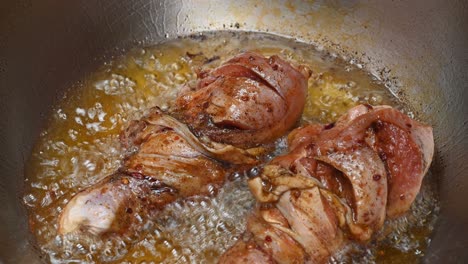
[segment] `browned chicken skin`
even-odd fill
[[[259,158],[267,151],[260,144],[275,140],[292,127],[300,117],[305,101],[309,71],[302,67],[300,72],[275,55],[268,59],[254,53],[244,53],[234,58],[208,74],[202,74],[195,92],[188,90],[188,84],[177,100],[177,107],[166,113],[157,108],[149,109],[143,118],[131,122],[121,135],[121,143],[130,153],[125,159],[119,172],[84,190],[73,197],[67,205],[59,218],[59,233],[63,234],[78,231],[96,234],[114,234],[125,235],[138,232],[142,227],[142,218],[157,216],[157,212],[167,204],[177,199],[198,195],[205,195],[222,185],[229,168],[234,166],[238,170],[248,168],[259,163]],[[295,95],[302,100],[291,103]],[[208,100],[207,95],[211,100],[207,107],[203,106]],[[209,120],[214,126],[208,126],[205,120]],[[197,119],[203,115],[203,122]]]
[[[131,234],[138,232],[138,228],[142,228],[141,219],[153,216],[167,204],[177,199],[198,195],[207,195],[211,189],[216,189],[224,182],[226,171],[222,164],[198,151],[186,141],[187,136],[177,132],[169,126],[151,124],[150,121],[156,121],[167,116],[158,109],[153,107],[145,117],[138,121],[134,121],[121,135],[122,144],[131,149],[137,150],[126,158],[120,172],[106,178],[99,183],[84,190],[73,197],[66,207],[59,220],[59,232],[68,233],[76,230],[87,231],[94,234],[114,233],[121,234]]]
[[[373,233],[381,228],[386,216],[393,217],[400,215],[408,210],[420,189],[422,180],[431,162],[434,148],[431,128],[412,120],[400,112],[388,106],[374,107],[361,105],[351,109],[334,124],[326,125],[310,124],[292,131],[288,137],[289,153],[274,159],[264,169],[260,176],[249,180],[249,185],[254,195],[259,202],[282,213],[275,218],[284,220],[267,222],[256,215],[260,214],[255,210],[247,228],[247,240],[241,243],[255,243],[260,251],[266,252],[278,263],[299,263],[294,260],[277,258],[279,252],[286,254],[295,250],[295,246],[283,246],[281,250],[272,251],[270,246],[262,241],[263,236],[254,227],[263,225],[264,230],[280,230],[300,245],[303,251],[302,262],[323,263],[344,244],[345,238],[366,242],[371,239]],[[288,239],[280,236],[269,236],[274,245],[285,245]],[[220,263],[229,262],[228,256],[235,246],[221,258]]]
[[[301,115],[305,103],[307,91],[307,81],[310,75],[309,69],[300,65],[297,69],[277,56],[267,58],[251,52],[245,52],[229,60],[219,67],[209,72],[202,73],[201,78],[195,87],[186,87],[176,101],[176,112],[180,113],[182,119],[201,135],[207,136],[214,141],[244,148],[252,147],[273,141],[284,134],[293,127]]]

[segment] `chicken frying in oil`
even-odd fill
[[[422,180],[430,165],[434,150],[432,128],[415,121],[392,107],[363,105],[354,107],[332,124],[309,123],[294,129],[302,114],[307,96],[307,83],[312,71],[307,66],[295,66],[275,55],[268,58],[252,52],[245,52],[231,58],[215,69],[198,71],[198,80],[184,84],[171,109],[164,111],[156,107],[149,109],[141,119],[132,121],[121,134],[120,141],[128,153],[118,171],[75,195],[68,203],[59,218],[59,232],[63,234],[74,232],[124,236],[143,232],[142,218],[155,219],[162,208],[173,201],[199,195],[207,195],[222,186],[228,174],[257,166],[262,169],[260,174],[248,180],[249,187],[258,204],[248,218],[245,235],[221,256],[219,263],[323,263],[350,241],[369,242],[382,227],[386,218],[396,218],[408,211],[420,189]],[[288,133],[288,152],[264,164],[272,142]]]
[[[249,179],[249,185],[259,204],[249,219],[245,237],[223,255],[219,263],[246,263],[255,258],[257,263],[324,263],[348,241],[356,240],[367,242],[382,228],[385,218],[398,217],[409,209],[420,189],[422,180],[430,165],[434,151],[432,128],[411,119],[396,109],[386,106],[360,105],[351,109],[332,125],[310,124],[296,129],[288,135],[289,153],[274,159],[265,167],[261,176]]]
[[[298,69],[276,56],[266,58],[258,54],[247,52],[234,57],[212,71],[201,73],[196,84],[186,84],[176,101],[176,107],[168,112],[163,112],[157,107],[150,109],[142,119],[133,121],[121,135],[121,144],[131,152],[125,159],[119,172],[80,192],[68,203],[59,219],[59,232],[63,234],[76,231],[87,232],[98,235],[103,234],[133,234],[143,228],[141,219],[147,217],[157,217],[157,212],[165,205],[175,200],[196,195],[207,195],[210,190],[219,188],[232,168],[248,168],[259,163],[261,157],[267,151],[261,144],[270,143],[290,130],[301,116],[305,101],[309,71],[306,67],[299,65]]]

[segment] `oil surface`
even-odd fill
[[[213,263],[229,247],[234,244],[245,229],[245,218],[254,201],[241,175],[236,175],[217,194],[210,197],[196,197],[187,201],[180,201],[170,205],[162,212],[161,217],[152,222],[150,230],[140,242],[111,237],[103,239],[70,234],[63,236],[57,234],[57,219],[62,209],[74,194],[110,174],[118,168],[123,154],[118,141],[118,134],[131,119],[138,118],[143,110],[156,105],[165,108],[169,107],[182,84],[197,77],[195,73],[199,68],[213,68],[228,58],[245,50],[257,51],[267,56],[275,54],[293,62],[309,65],[314,74],[309,82],[309,94],[302,122],[332,122],[349,108],[361,103],[367,103],[372,105],[387,104],[399,108],[398,102],[377,79],[362,71],[358,65],[348,63],[333,55],[316,49],[312,46],[289,39],[258,33],[218,32],[172,40],[151,47],[132,50],[118,59],[108,62],[78,86],[71,89],[53,112],[48,125],[41,135],[27,169],[26,190],[23,199],[29,212],[31,230],[46,261],[56,263],[94,263],[99,262],[128,263]],[[350,244],[332,259],[332,263],[410,263],[419,262],[430,241],[429,237],[436,219],[438,209],[433,176],[427,174],[421,192],[411,210],[405,216],[393,221],[387,221],[385,227],[373,242],[367,245]],[[278,153],[282,150],[283,141],[278,139]]]

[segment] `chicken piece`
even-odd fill
[[[197,195],[205,195],[210,193],[210,189],[215,189],[221,186],[225,179],[226,172],[219,162],[206,157],[190,147],[184,139],[172,130],[164,130],[158,133],[150,135],[142,142],[138,151],[125,160],[124,166],[121,170],[132,177],[125,176],[123,182],[107,179],[103,183],[93,186],[78,194],[67,204],[60,218],[60,233],[68,233],[81,228],[81,226],[89,226],[88,230],[95,234],[100,234],[112,232],[120,234],[125,233],[128,228],[138,229],[141,224],[135,220],[124,220],[130,216],[121,212],[121,207],[126,207],[127,202],[137,204],[137,208],[131,210],[144,218],[156,211],[161,209],[164,205],[177,199]],[[154,181],[162,184],[171,190],[171,195],[161,200],[150,199],[153,195],[149,188],[139,190],[140,186],[144,186],[146,181]],[[133,183],[125,186],[126,182]],[[123,227],[122,223],[129,223]],[[147,202],[142,203],[141,198]]]
[[[341,231],[338,226],[338,219],[329,203],[321,194],[318,187],[301,190],[291,190],[286,192],[281,195],[275,208],[261,209],[250,217],[248,222],[247,231],[251,236],[247,243],[255,242],[255,248],[260,251],[263,252],[277,263],[304,263],[308,262],[317,263],[326,263],[327,259],[343,244],[343,236]],[[243,241],[230,248],[221,258],[219,263],[232,263],[233,258],[248,258],[249,251],[239,250],[245,242]],[[260,261],[251,263],[270,263],[268,258]]]
[[[179,197],[187,197],[195,195],[204,195],[209,194],[209,189],[220,187],[224,180],[226,172],[219,163],[207,158],[192,148],[187,143],[181,136],[173,131],[167,130],[150,136],[141,146],[138,152],[124,160],[124,165],[126,172],[132,174],[136,173],[156,179],[177,190]]]
[[[193,135],[182,132],[175,126],[184,126],[174,120],[175,125],[158,121],[164,118],[171,118],[157,108],[153,108],[139,123],[134,123],[122,134],[121,139],[128,148],[130,145],[139,150],[124,160],[124,168],[127,173],[132,174],[144,175],[156,179],[177,190],[180,197],[186,197],[196,195],[203,195],[208,194],[209,188],[218,187],[223,183],[226,173],[223,167],[212,158],[212,154],[199,142],[190,144],[189,140],[196,141],[197,139]],[[146,125],[139,125],[142,123]]]
[[[433,153],[433,141],[431,128],[420,124],[398,111],[388,106],[373,107],[364,105],[360,105],[351,109],[334,124],[322,129],[316,124],[309,125],[295,130],[289,135],[289,145],[294,147],[288,155],[274,159],[270,164],[278,164],[295,172],[314,177],[320,180],[324,187],[346,200],[353,209],[356,217],[350,227],[358,239],[367,241],[373,230],[378,230],[382,224],[384,217],[381,212],[386,211],[387,216],[396,217],[407,211],[418,193],[424,176],[429,166]],[[375,220],[373,228],[363,228],[369,225],[371,219]],[[370,217],[365,224],[362,217],[368,213]],[[365,170],[352,169],[349,165],[365,168]],[[376,203],[367,203],[361,198],[369,199]],[[365,155],[367,157],[356,157],[358,152]],[[342,171],[342,176],[336,173],[335,169]],[[366,206],[371,211],[363,210],[362,206]],[[363,175],[367,175],[367,181],[363,181]],[[369,191],[363,192],[362,187],[366,187]],[[321,163],[316,160],[328,163],[328,166]],[[386,170],[382,172],[383,168],[382,161],[385,166]],[[343,176],[351,181],[343,181]],[[366,144],[370,146],[374,151],[369,150]],[[354,179],[349,175],[356,173]],[[387,207],[385,211],[385,203],[386,198]],[[376,197],[383,197],[376,201]]]
[[[277,208],[269,208],[267,209],[257,209],[249,218],[247,228],[248,235],[246,235],[248,241],[240,240],[224,254],[219,261],[219,263],[247,263],[245,262],[235,262],[240,260],[247,259],[253,261],[249,256],[253,252],[246,249],[245,245],[250,245],[254,250],[256,256],[259,252],[268,257],[262,258],[256,257],[255,262],[247,262],[250,263],[276,263],[293,264],[305,263],[307,256],[301,245],[292,238],[288,233],[290,232],[287,220],[282,215]],[[288,230],[287,232],[281,230]]]
[[[76,195],[66,206],[59,220],[59,232],[63,234],[77,230],[88,231],[94,234],[115,233],[124,234],[139,228],[137,219],[130,218],[139,215],[141,219],[154,214],[166,204],[178,199],[198,195],[206,195],[218,188],[223,184],[227,173],[225,164],[235,164],[239,167],[255,165],[258,161],[258,156],[263,153],[262,148],[244,149],[209,141],[201,141],[192,133],[186,125],[155,107],[147,111],[146,115],[141,119],[130,123],[129,127],[122,132],[120,139],[129,154],[124,160],[121,172],[129,176],[120,176],[135,184],[129,186],[123,185],[112,176]],[[171,190],[171,195],[166,194],[153,205],[153,199],[147,199],[152,193],[145,194],[132,189],[144,184],[149,181],[160,183]],[[134,215],[121,215],[120,208],[130,201],[138,205]],[[142,199],[147,202],[138,203]],[[122,226],[122,222],[129,225]]]
[[[213,141],[231,145],[242,148],[249,148],[273,141],[291,129],[300,117],[305,103],[307,88],[307,81],[310,75],[310,70],[302,66],[295,68],[277,56],[267,58],[251,52],[245,52],[229,60],[219,67],[211,71],[200,74],[200,79],[195,87],[186,86],[177,98],[175,112],[199,134],[207,136]]]
[[[221,256],[218,263],[227,264],[253,264],[251,263],[260,264],[274,264],[275,262],[267,253],[261,250],[259,246],[252,241],[245,242],[241,240],[238,242]]]
[[[277,207],[288,221],[293,233],[293,238],[301,244],[305,251],[315,263],[325,263],[331,255],[341,246],[342,241],[342,234],[338,226],[338,220],[328,203],[320,193],[319,188],[315,187],[314,188],[301,191],[288,191],[279,200]]]
[[[367,146],[363,146],[346,152],[334,152],[328,155],[321,156],[317,156],[316,159],[320,160],[343,172],[343,173],[351,183],[354,201],[351,206],[354,210],[354,223],[349,226],[352,234],[361,241],[369,240],[373,232],[381,228],[385,219],[387,195],[387,180],[385,166],[377,154]]]
[[[161,182],[150,178],[144,178],[138,179],[121,173],[117,173],[104,179],[95,185],[80,192],[69,201],[62,212],[59,218],[59,233],[64,234],[76,231],[87,232],[96,235],[100,235],[110,233],[116,233],[127,236],[136,235],[143,230],[143,225],[142,221],[162,208],[166,204],[175,200],[177,196],[176,190],[172,189]]]
[[[378,122],[375,127],[376,138],[375,147],[381,158],[386,164],[389,176],[389,191],[387,209],[387,216],[393,218],[401,215],[408,210],[419,192],[423,178],[429,168],[430,163],[429,156],[432,160],[433,146],[432,132],[427,128],[423,128],[419,130],[406,131],[390,123],[382,123]],[[423,149],[415,141],[411,139],[411,133],[416,134],[420,133],[417,137],[422,139]]]
[[[302,246],[303,253],[296,253],[304,262],[323,263],[344,244],[342,231],[349,231],[351,238],[365,242],[382,227],[386,214],[390,217],[398,216],[408,210],[419,190],[422,179],[427,171],[432,158],[434,145],[431,128],[412,120],[400,112],[388,106],[373,107],[361,105],[351,109],[333,124],[324,125],[312,124],[294,130],[288,135],[289,153],[283,156],[277,157],[264,167],[260,175],[249,180],[249,186],[255,198],[262,203],[268,203],[269,207],[263,214],[264,221],[254,214],[250,219],[247,231],[260,248],[279,263],[288,263],[278,252],[289,253],[290,249],[297,249],[284,237],[279,235],[287,235]],[[263,243],[268,234],[272,244]],[[277,229],[284,233],[276,233]]]
[[[88,231],[93,234],[115,233],[121,235],[126,235],[142,228],[142,219],[148,219],[167,204],[177,199],[197,195],[206,195],[223,184],[226,174],[226,170],[221,163],[212,158],[210,152],[202,147],[201,143],[189,143],[187,135],[182,135],[170,127],[151,123],[147,120],[155,121],[166,116],[159,109],[153,108],[148,115],[138,121],[134,121],[121,135],[122,144],[133,151],[124,161],[124,165],[118,174],[109,177],[97,184],[88,188],[74,196],[66,206],[59,219],[59,233],[63,234],[75,231]],[[163,187],[168,192],[160,192],[159,186]],[[202,149],[203,153],[197,150],[197,146]],[[131,212],[126,214],[127,208]],[[248,160],[253,159],[249,155]],[[157,187],[156,192],[152,189]]]
[[[248,221],[247,229],[252,235],[252,240],[265,252],[272,257],[275,262],[287,264],[288,263],[304,263],[307,258],[307,256],[301,245],[297,242],[287,233],[281,230],[290,228],[287,221],[278,209],[274,208],[270,208],[268,209],[261,209],[250,217]]]
[[[388,106],[369,107],[360,105],[349,110],[347,115],[340,119],[335,127],[322,133],[314,149],[317,154],[343,149],[349,149],[356,145],[365,142],[376,151],[385,164],[388,174],[388,188],[387,217],[397,217],[408,210],[419,192],[423,178],[430,166],[434,151],[434,141],[431,127],[421,124],[395,109]]]

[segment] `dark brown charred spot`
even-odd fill
[[[163,128],[159,131],[164,132],[171,131],[173,129],[165,127]],[[147,138],[148,138],[152,135],[148,135]]]
[[[243,101],[248,101],[249,100],[249,96],[247,95],[243,95],[239,98]]]
[[[275,207],[275,203],[261,203],[259,207],[260,210],[269,210],[273,208],[277,208]]]
[[[269,113],[273,112],[273,109],[271,105],[267,105],[267,112]]]
[[[132,208],[126,208],[125,212],[129,214],[132,214],[133,212]]]
[[[373,180],[375,181],[379,181],[381,179],[381,175],[377,174],[373,175]]]
[[[125,147],[129,147],[132,143],[138,145],[144,140],[140,138],[139,139],[138,134],[145,130],[147,126],[146,122],[134,120],[132,120],[127,128],[120,135],[120,140],[124,146]]]
[[[270,243],[272,242],[272,240],[271,236],[267,235],[265,238],[265,242]]]
[[[354,150],[356,150],[360,148],[365,145],[366,145],[366,140],[363,138],[359,138],[361,139],[357,139],[356,142],[356,146],[352,146],[354,147]]]
[[[328,130],[334,127],[335,125],[334,121],[333,123],[330,123],[324,126],[324,129],[327,130]]]
[[[366,104],[362,104],[369,110],[372,110],[373,108],[374,107],[369,104],[365,103]]]
[[[207,70],[201,70],[197,72],[197,76],[201,81],[199,83],[200,88],[204,87],[212,83],[217,79],[215,78],[206,78],[208,77],[210,72]]]
[[[266,180],[262,180],[262,189],[263,191],[268,193],[272,191],[274,188],[274,187],[271,183],[270,181]]]
[[[378,120],[377,121],[373,123],[372,128],[373,126],[374,131],[376,131],[376,132],[380,130],[384,127],[384,123],[382,121]]]
[[[276,65],[277,58],[276,56],[272,56],[268,58],[268,63],[271,65]]]
[[[273,64],[275,65],[272,65],[272,69],[275,71],[279,70],[278,69],[278,65],[277,64]]]
[[[292,197],[295,197],[293,198],[298,199],[301,195],[301,191],[296,189],[294,190],[292,190],[291,193]]]
[[[143,173],[136,172],[132,172],[131,174],[130,172],[130,176],[134,178],[135,179],[139,180],[143,180],[145,179],[145,175],[141,174]],[[143,166],[140,167],[143,168]]]
[[[412,125],[409,123],[408,123],[405,125],[409,128],[412,128]]]
[[[205,60],[204,63],[205,64],[207,64],[220,59],[220,56],[216,56],[218,55],[214,56]]]
[[[310,143],[312,144],[308,144],[305,148],[306,151],[310,156],[311,152],[312,154],[314,150],[316,145],[314,144],[316,143]]]
[[[48,192],[50,196],[52,199],[56,199],[57,196],[55,191],[50,191]]]
[[[219,122],[215,124],[215,126],[222,129],[231,130],[241,130],[241,128],[234,122],[229,121],[225,120],[226,121]]]
[[[370,214],[371,213],[367,212],[363,214],[363,218],[365,222],[369,221],[370,219]]]
[[[297,174],[297,168],[295,164],[291,164],[289,167],[289,169],[292,173]]]
[[[133,177],[139,179],[143,179],[144,177],[141,173],[135,172],[134,172],[130,175]],[[145,167],[141,164],[138,164],[133,168],[137,171],[142,171],[144,168]]]
[[[385,160],[386,162],[388,158],[386,154],[382,151],[381,150],[378,154],[381,160],[385,162]]]
[[[195,58],[195,57],[203,55],[203,54],[202,52],[194,53],[186,52],[186,56],[190,58],[191,59]]]

